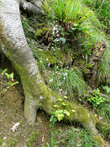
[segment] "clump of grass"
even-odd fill
[[[106,26],[110,27],[110,9],[109,8],[110,0],[104,1],[90,0],[84,0],[84,3],[89,6],[89,7],[95,11],[96,11],[98,16],[101,21],[101,23],[105,25]]]
[[[7,140],[6,142],[6,146],[9,147],[15,147],[17,143],[17,140],[15,140],[11,138],[12,139]]]
[[[78,68],[74,67],[74,68],[70,70],[64,69],[57,69],[55,70],[53,75],[50,76],[49,84],[51,88],[55,91],[56,91],[60,94],[66,95],[70,98],[73,98],[75,96],[80,96],[84,95],[83,96],[87,94],[87,90],[88,88],[82,76],[82,74],[79,70]]]
[[[102,77],[101,81],[102,79],[102,83],[110,84],[110,41],[107,41],[107,47],[104,54],[103,59],[100,65],[99,69],[100,77]]]
[[[78,0],[74,1],[70,0],[69,1],[65,0],[54,0],[52,1],[48,0],[49,7],[47,15],[48,21],[50,21],[51,19],[51,25],[52,27],[52,22],[53,20],[53,30],[49,31],[55,33],[51,34],[51,38],[53,38],[53,42],[54,42],[54,38],[56,38],[57,42],[56,44],[59,46],[59,44],[69,44],[71,47],[71,43],[76,42],[78,42],[79,47],[84,49],[84,53],[85,52],[90,55],[90,51],[89,50],[91,46],[95,46],[96,43],[105,40],[104,32],[101,29],[101,24],[98,19],[96,14],[88,7],[85,4],[83,0]],[[57,32],[56,34],[54,29],[57,29],[58,35]]]
[[[99,116],[101,116],[104,120],[105,122],[110,123],[110,103],[103,103],[105,104],[100,104],[98,108],[97,107],[97,112]]]
[[[26,141],[27,146],[31,147],[34,142],[35,142],[37,137],[39,133],[39,132],[34,131],[31,135],[28,141]]]
[[[84,49],[86,52],[91,48],[89,47],[94,46],[99,42],[106,40],[105,38],[105,34],[102,29],[102,26],[100,22],[97,17],[96,13],[91,10],[86,5],[83,9],[83,13],[87,14],[86,13],[88,12],[86,19],[84,19],[84,20],[80,25],[80,26],[82,30],[83,31],[77,34],[80,42],[80,44]]]
[[[66,131],[62,133],[64,134],[54,133],[56,132],[52,133],[50,143],[47,143],[47,146],[50,147],[52,145],[56,147],[60,146],[60,145],[64,146],[63,145],[68,147],[72,146],[70,147],[92,147],[96,146],[94,147],[100,147],[95,143],[97,142],[94,142],[92,138],[89,134],[87,130],[82,129],[78,128],[77,129],[73,128],[71,128]],[[61,139],[58,141],[55,140],[55,135],[57,135],[61,136]]]
[[[54,0],[52,1],[48,0],[49,4],[49,7],[50,9],[48,13],[49,17],[50,17],[57,20],[62,23],[63,22],[69,22],[74,20],[74,18],[75,20],[77,16],[77,12],[81,9],[81,2],[80,4],[79,0],[74,1],[70,0],[66,1],[67,0]]]

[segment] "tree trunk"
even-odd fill
[[[29,48],[26,40],[25,37],[20,17],[19,4],[19,2],[15,0],[0,0],[0,32],[1,46],[2,50],[7,57],[11,62],[20,76],[22,82],[25,95],[25,103],[24,114],[26,118],[29,123],[34,124],[36,117],[37,110],[39,107],[43,109],[47,114],[51,115],[51,113],[55,111],[54,105],[58,103],[58,100],[59,96],[52,92],[45,84],[39,72],[38,67],[30,49]],[[103,140],[99,134],[95,127],[96,120],[94,116],[91,114],[84,108],[80,105],[73,103],[75,102],[70,102],[66,100],[65,101],[66,105],[67,104],[64,109],[61,104],[60,108],[65,110],[65,109],[70,113],[69,117],[68,115],[64,115],[64,120],[67,121],[74,122],[78,122],[82,124],[85,128],[89,129],[91,135],[97,140],[101,147],[102,145],[103,147]]]

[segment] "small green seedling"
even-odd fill
[[[19,82],[14,80],[14,73],[9,74],[8,72],[7,74],[7,69],[5,69],[2,71],[2,75],[5,75],[7,77],[8,81],[8,85],[12,87],[19,83]],[[7,88],[9,88],[8,86]]]

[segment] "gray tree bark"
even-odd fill
[[[22,26],[21,20],[20,17],[20,12],[19,8],[23,3],[21,2],[27,2],[24,0],[17,0],[19,1],[13,0],[0,0],[0,37],[1,43],[0,45],[3,52],[11,62],[20,76],[22,82],[25,95],[25,102],[24,115],[28,122],[32,124],[34,124],[35,123],[37,110],[40,106],[47,114],[51,115],[51,112],[55,111],[54,105],[57,104],[57,99],[60,97],[54,93],[45,85],[43,80],[39,72],[38,67],[30,49],[27,43]],[[63,120],[74,122],[80,122],[85,128],[89,129],[91,135],[97,139],[100,146],[103,146],[103,140],[95,127],[95,123],[92,118],[93,116],[84,108],[80,105],[76,104],[73,102],[69,102],[66,100],[65,102],[67,103],[67,107],[66,109],[70,112],[69,116],[65,115]],[[27,9],[29,8],[30,11],[30,3],[28,8],[28,6],[27,5]]]
[[[41,0],[26,0],[28,1],[24,0],[16,0],[19,2],[20,6],[20,8],[24,10],[25,11],[26,11],[31,15],[36,16],[42,13],[43,15],[43,11],[41,7],[42,3]]]

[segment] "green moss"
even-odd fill
[[[88,74],[88,70],[85,66],[83,70],[84,74]]]
[[[89,71],[88,70],[92,68],[94,65],[92,64],[88,64],[87,65],[86,60],[79,59],[81,60],[76,59],[74,65],[75,66],[76,66],[80,69],[86,74],[88,74]]]
[[[42,2],[42,6],[41,6],[43,9],[46,15],[49,11],[49,6],[47,2],[47,0],[43,0]]]
[[[34,34],[34,37],[37,38],[37,37],[42,35],[43,31],[41,29],[37,29]]]
[[[39,29],[36,30],[34,34],[34,36],[35,38],[40,37],[45,34],[48,30],[49,29],[44,26],[43,28]]]
[[[67,121],[70,120],[68,121],[73,121],[74,119],[74,122],[79,122],[83,125],[86,126],[86,123],[87,125],[90,120],[90,118],[88,116],[88,111],[87,110],[82,107],[84,106],[79,105],[79,104],[74,102],[74,104],[72,101],[70,102],[66,100],[67,101],[64,101],[66,104],[65,108],[63,108],[70,112],[70,115],[69,116],[65,115],[64,119]]]
[[[95,116],[91,113],[89,113],[90,117],[92,120],[94,125],[96,125],[97,120]]]
[[[83,71],[86,65],[86,61],[81,59],[79,60],[80,59],[76,60],[75,59],[74,66],[79,67],[79,69],[81,69]]]
[[[91,68],[95,65],[91,64],[86,64],[87,69],[88,68]]]
[[[43,22],[41,23],[37,22],[36,25],[37,27],[41,27],[47,25]]]
[[[93,140],[100,146],[98,147],[103,147],[104,143],[104,141],[101,136],[92,136]]]
[[[42,29],[43,33],[46,33],[48,30],[48,28],[44,27]]]
[[[37,49],[35,50],[33,50],[33,54],[35,58],[39,59],[39,62],[41,59],[44,64],[46,63],[47,65],[49,63],[51,65],[55,65],[64,66],[65,64],[65,66],[72,62],[72,58],[70,54],[68,52],[68,54],[62,51],[55,51],[57,52],[52,51]]]
[[[102,134],[104,134],[105,137],[107,137],[110,132],[110,125],[101,121],[99,121],[97,120],[96,126]]]

